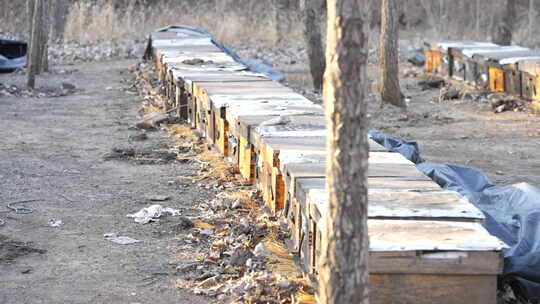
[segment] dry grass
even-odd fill
[[[195,2],[190,4],[189,1],[163,1],[151,6],[138,6],[131,2],[125,7],[121,9],[115,9],[113,2],[100,0],[93,4],[83,1],[76,3],[71,7],[67,20],[64,38],[68,41],[77,41],[81,43],[89,43],[97,41],[111,41],[123,39],[141,39],[150,32],[158,28],[173,24],[184,24],[196,26],[209,30],[221,41],[230,44],[235,44],[240,42],[254,39],[262,42],[267,45],[272,45],[276,42],[275,20],[270,1],[234,1],[220,0]],[[294,30],[291,34],[291,39],[299,39],[301,35],[301,27],[295,24]],[[233,5],[239,2],[245,2],[247,5]]]

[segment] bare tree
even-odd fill
[[[516,13],[515,0],[506,0],[506,4],[503,11],[498,14],[498,20],[493,28],[492,41],[495,43],[502,45],[511,45],[512,41],[513,29],[516,17]]]
[[[39,73],[44,72],[49,72],[48,51],[49,41],[51,29],[50,15],[51,9],[51,5],[53,0],[42,0],[42,13],[40,17],[42,18],[41,35],[41,53],[39,69]]]
[[[277,43],[281,43],[287,34],[288,35],[290,32],[292,27],[291,12],[292,8],[291,1],[293,0],[273,0],[274,4],[275,12],[275,18],[277,39]]]
[[[329,203],[322,235],[319,277],[319,298],[321,304],[338,303],[348,303],[363,304],[368,303],[368,256],[367,215],[367,177],[368,155],[366,101],[368,79],[366,71],[368,54],[369,26],[368,12],[369,0],[328,0],[327,47],[327,64],[324,83],[324,99],[328,131],[327,146],[327,184]]]
[[[529,0],[528,17],[528,39],[532,42],[534,38],[534,34],[533,31],[535,23],[535,9],[534,0]]]
[[[310,68],[314,89],[319,92],[322,90],[324,69],[325,69],[325,57],[322,42],[320,19],[323,11],[323,0],[305,0],[304,17],[304,36],[307,48]]]
[[[380,92],[382,104],[390,104],[401,108],[405,111],[407,107],[400,89],[399,79],[398,44],[398,39],[397,0],[382,0],[381,15],[380,54]]]
[[[68,12],[68,4],[66,0],[50,0],[52,5],[51,6],[51,14],[50,12],[51,20],[51,40],[56,41],[54,42],[62,41],[65,29],[66,19]]]
[[[42,17],[43,8],[43,4],[42,0],[35,0],[31,1],[29,0],[27,4],[28,4],[28,8],[30,24],[30,46],[29,50],[28,63],[27,86],[33,89],[35,86],[35,76],[39,73],[40,69],[40,62],[42,58],[41,50],[43,42],[42,35],[42,30],[41,32],[43,18]]]

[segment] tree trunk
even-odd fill
[[[27,86],[33,89],[35,86],[35,77],[39,72],[39,62],[41,58],[41,50],[40,52],[42,38],[41,40],[42,16],[42,0],[34,0],[33,7],[32,20],[31,24],[32,24],[30,36],[31,37],[30,46],[30,50],[28,58],[27,79]]]
[[[281,43],[290,32],[291,28],[291,14],[290,9],[291,11],[290,2],[292,0],[274,0],[275,16],[276,30],[277,40],[277,44]]]
[[[476,15],[476,21],[475,25],[476,29],[476,36],[478,39],[481,35],[480,25],[481,23],[481,0],[476,0],[476,5],[475,9]]]
[[[390,104],[406,110],[406,106],[400,90],[399,78],[398,53],[398,36],[397,5],[396,0],[382,0],[381,12],[382,16],[380,40],[380,91],[382,104]]]
[[[494,31],[492,41],[497,44],[504,45],[511,45],[512,41],[513,29],[513,25],[515,21],[516,16],[515,5],[515,0],[506,0],[505,11],[499,14],[499,20],[494,27]]]
[[[326,55],[327,61],[324,84],[324,100],[328,132],[327,141],[327,185],[329,202],[322,233],[319,279],[319,302],[323,304],[345,303],[368,304],[368,258],[367,211],[367,177],[368,156],[366,100],[368,79],[366,71],[368,58],[369,24],[368,14],[369,0],[328,0],[327,47]]]
[[[56,42],[60,42],[64,40],[63,39],[65,29],[66,17],[68,13],[68,5],[65,0],[49,0],[52,1],[51,15],[51,40]]]
[[[325,60],[322,41],[320,18],[322,11],[322,0],[306,0],[305,3],[304,26],[305,24],[304,33],[305,43],[306,43],[310,68],[314,89],[319,92],[322,90],[324,69],[325,69]]]
[[[26,3],[27,22],[28,28],[28,41],[32,41],[33,22],[34,18],[34,9],[35,5],[34,0],[27,0]]]
[[[534,43],[534,35],[533,31],[535,22],[535,13],[534,0],[529,0],[528,20],[528,40],[532,42],[530,43]]]
[[[50,18],[49,18],[51,10],[51,6],[52,0],[42,0],[42,12],[41,16],[42,20],[41,35],[41,45],[40,64],[40,68],[39,72],[49,72],[48,57],[48,49],[50,33]]]

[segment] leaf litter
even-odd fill
[[[195,182],[198,186],[216,190],[214,199],[195,203],[190,212],[183,213],[178,219],[178,245],[172,263],[176,263],[176,275],[175,286],[198,294],[217,298],[220,302],[229,303],[314,303],[314,292],[310,279],[305,277],[293,255],[286,249],[285,240],[290,236],[283,225],[274,217],[267,214],[259,192],[255,186],[248,184],[242,180],[238,171],[219,154],[211,150],[200,137],[183,124],[167,123],[163,128],[177,142],[173,149],[177,154],[177,160],[190,163],[198,169],[193,175],[178,177],[178,183]],[[159,91],[162,89],[154,73],[147,64],[139,64],[136,71],[136,85],[143,100],[139,113],[146,116],[154,112],[165,113],[171,109]]]

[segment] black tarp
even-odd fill
[[[0,72],[11,72],[18,68],[22,68],[26,65],[27,43],[23,41],[16,40],[12,40],[0,39]]]
[[[417,168],[445,189],[456,191],[465,196],[478,208],[483,212],[486,218],[484,226],[490,233],[506,243],[509,247],[504,250],[504,270],[499,282],[508,284],[513,287],[515,293],[522,297],[534,301],[540,300],[540,189],[527,183],[521,183],[509,186],[498,186],[491,182],[487,176],[480,171],[462,166],[424,162],[421,158],[417,142],[411,142],[387,136],[377,131],[370,131],[370,136],[377,142],[383,145],[392,152],[399,152],[417,165]]]

